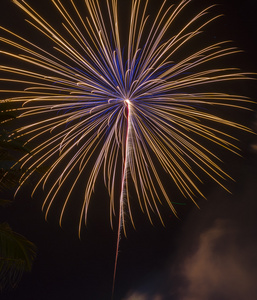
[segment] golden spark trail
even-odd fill
[[[12,168],[18,167],[23,170],[16,193],[32,178],[36,179],[32,196],[42,187],[45,191],[43,206],[46,218],[56,202],[59,209],[59,221],[61,226],[65,213],[76,203],[73,196],[75,192],[82,189],[79,205],[78,230],[80,237],[82,224],[87,222],[89,208],[94,191],[98,188],[99,179],[103,179],[109,198],[110,225],[113,229],[113,217],[117,215],[118,228],[112,294],[114,289],[120,239],[123,231],[126,235],[127,217],[135,228],[134,211],[140,208],[152,224],[156,218],[163,224],[162,209],[169,209],[177,216],[177,209],[181,203],[193,201],[197,205],[198,200],[205,197],[200,188],[208,177],[226,190],[226,180],[232,179],[222,165],[222,150],[241,155],[233,131],[252,131],[234,119],[234,112],[249,110],[250,99],[226,88],[226,83],[249,79],[253,75],[241,71],[226,60],[230,55],[241,52],[228,41],[202,42],[199,36],[218,16],[208,17],[211,6],[201,10],[188,19],[181,14],[190,9],[191,0],[171,1],[161,1],[154,17],[147,14],[153,0],[129,0],[130,13],[120,16],[119,6],[124,1],[112,0],[69,0],[48,0],[57,12],[58,30],[29,4],[30,0],[12,0],[28,17],[28,22],[43,40],[38,44],[0,26],[0,55],[4,57],[0,66],[0,83],[6,84],[0,91],[5,96],[1,102],[11,103],[11,111],[19,114],[13,126],[17,139],[21,138],[31,151],[23,155]],[[177,201],[171,189],[177,190],[182,197]],[[52,48],[44,48],[45,40],[51,43]],[[128,15],[127,30],[123,19]],[[41,169],[46,170],[41,174],[36,173]],[[84,3],[86,10],[81,7]]]
[[[112,295],[112,299],[114,295],[115,281],[117,266],[118,256],[119,246],[124,219],[124,202],[126,195],[125,186],[127,175],[127,163],[129,155],[129,147],[130,131],[131,123],[130,119],[131,111],[131,107],[130,100],[125,98],[124,103],[126,106],[126,120],[127,118],[126,125],[126,133],[124,153],[123,166],[120,197],[119,200],[119,214],[118,227],[117,240],[116,251],[114,269],[113,280]]]

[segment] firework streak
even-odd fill
[[[235,108],[243,109],[248,98],[236,95],[210,91],[211,86],[217,87],[217,83],[234,80],[246,79],[247,75],[234,68],[214,68],[215,61],[240,51],[225,42],[218,42],[195,51],[191,50],[190,43],[196,39],[204,27],[219,16],[206,20],[206,13],[211,7],[204,9],[183,25],[175,23],[190,1],[185,0],[170,6],[164,1],[153,20],[147,15],[148,1],[132,0],[127,36],[121,35],[118,14],[118,0],[101,1],[85,0],[87,11],[82,13],[75,1],[71,0],[64,7],[64,1],[51,0],[63,20],[61,33],[52,26],[25,1],[13,0],[29,17],[28,22],[41,34],[44,40],[49,40],[54,46],[51,52],[7,29],[1,27],[2,35],[1,40],[10,50],[1,52],[7,59],[18,60],[19,67],[0,65],[1,72],[5,74],[1,80],[14,84],[15,88],[1,91],[13,95],[5,100],[16,105],[22,125],[15,131],[32,146],[31,152],[23,156],[18,163],[26,172],[21,179],[19,188],[32,177],[35,171],[44,165],[49,167],[37,183],[33,192],[43,186],[47,191],[43,206],[47,217],[49,210],[56,199],[66,191],[60,215],[60,225],[65,210],[77,186],[81,189],[81,178],[85,178],[84,194],[79,223],[79,235],[83,220],[87,218],[88,207],[97,180],[101,173],[110,196],[110,222],[119,206],[119,241],[121,228],[125,229],[124,210],[134,225],[129,188],[133,187],[140,206],[152,223],[152,214],[156,214],[163,223],[159,208],[165,201],[176,216],[175,205],[169,197],[160,174],[161,168],[184,196],[194,201],[198,197],[204,197],[198,186],[204,177],[210,177],[224,188],[224,180],[231,178],[221,168],[219,157],[210,149],[225,148],[237,154],[239,149],[232,143],[234,138],[224,131],[226,127],[249,130],[244,126],[214,114],[224,106],[228,112]],[[115,199],[119,199],[119,205],[115,204]]]

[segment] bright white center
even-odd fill
[[[130,104],[130,100],[128,99],[123,100],[125,101],[128,106]]]

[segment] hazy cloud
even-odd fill
[[[151,282],[145,283],[140,292],[130,292],[124,300],[208,300],[257,300],[257,287],[256,283],[257,273],[257,242],[250,239],[246,234],[244,228],[240,228],[230,220],[221,219],[217,219],[212,226],[205,230],[200,234],[198,244],[194,251],[180,260],[180,268],[174,271],[174,266],[170,264],[170,278],[167,278],[167,271],[152,276]],[[166,286],[161,287],[156,284],[161,278],[166,282]],[[148,292],[146,288],[148,285]]]
[[[163,300],[162,296],[158,295],[150,296],[149,294],[145,293],[131,292],[127,297],[122,300]]]
[[[236,177],[240,180],[233,185],[233,195],[226,194],[219,189],[215,189],[209,193],[208,200],[201,211],[193,210],[183,222],[180,234],[180,238],[177,242],[177,254],[173,253],[167,261],[166,268],[148,276],[147,282],[142,282],[141,287],[127,295],[124,300],[257,300],[257,203],[256,199],[257,191],[257,160],[256,156],[251,156],[248,163],[233,165],[236,171]]]
[[[199,241],[199,246],[195,253],[185,260],[182,270],[182,274],[187,282],[187,286],[180,290],[179,296],[179,300],[215,300],[226,300],[230,299],[237,300],[255,300],[257,296],[257,289],[256,280],[257,276],[256,265],[256,253],[257,247],[251,248],[247,242],[245,244],[245,238],[241,235],[244,233],[234,226],[233,222],[225,220],[217,220],[212,227],[201,234]]]

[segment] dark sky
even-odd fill
[[[208,200],[199,200],[200,210],[190,204],[185,208],[181,208],[180,219],[176,219],[171,215],[166,222],[165,228],[158,224],[151,226],[144,215],[136,230],[129,228],[127,238],[122,237],[117,270],[115,300],[257,300],[257,217],[257,141],[254,135],[245,134],[241,136],[242,157],[227,155],[225,165],[236,182],[228,182],[232,195],[213,184],[203,187]],[[64,229],[58,228],[58,217],[52,217],[46,223],[41,208],[42,199],[31,199],[24,193],[23,197],[18,197],[12,206],[1,213],[1,218],[9,222],[14,230],[24,235],[37,245],[38,253],[32,272],[24,276],[18,287],[14,290],[5,291],[0,297],[4,300],[51,300],[55,299],[98,300],[110,299],[115,254],[116,232],[111,229],[104,210],[94,208],[87,228],[83,229],[81,241],[78,239],[74,220],[67,220]],[[214,11],[226,15],[207,29],[205,36],[212,40],[230,39],[244,52],[235,58],[237,64],[246,71],[256,72],[257,34],[256,7],[255,0],[237,1],[229,1],[193,0],[192,10],[204,7],[214,3],[220,4]],[[9,0],[1,0],[0,24],[8,28],[16,29],[22,34],[24,14]],[[257,91],[253,83],[248,82],[242,87],[243,93],[255,100]],[[257,117],[252,113],[247,115],[247,124],[257,130]],[[41,12],[54,21],[54,12],[46,11],[41,3]],[[96,190],[96,195],[101,198],[101,192]],[[28,34],[25,26],[24,35]]]

